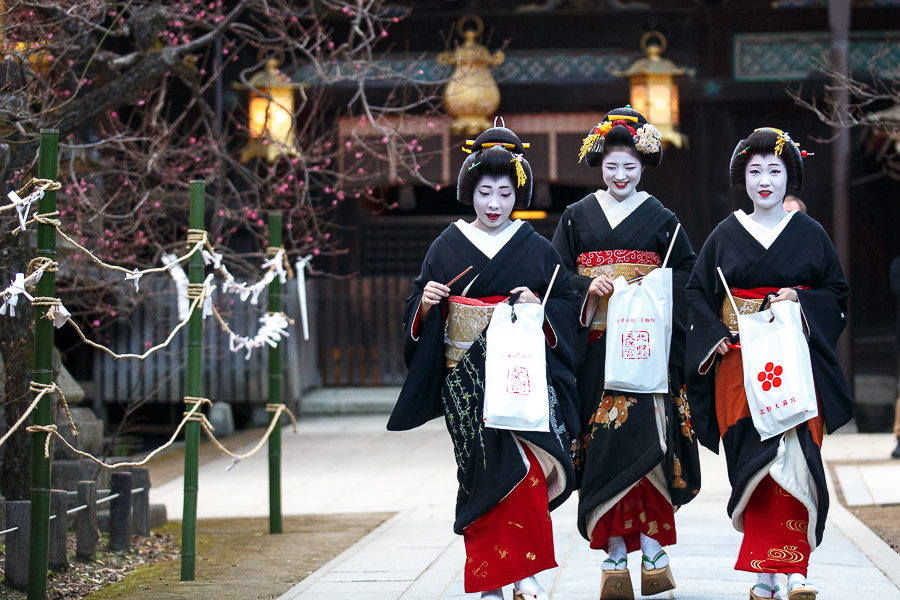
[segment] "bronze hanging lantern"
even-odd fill
[[[292,156],[298,154],[294,141],[293,115],[295,106],[294,95],[297,90],[301,90],[308,85],[304,83],[294,83],[286,76],[278,71],[279,61],[275,59],[268,59],[265,70],[253,74],[249,80],[250,86],[232,84],[235,89],[249,89],[249,127],[250,139],[248,145],[241,153],[241,161],[245,163],[258,156],[272,162],[281,154]]]
[[[624,72],[614,71],[614,76],[630,78],[630,105],[660,130],[663,143],[672,145],[679,149],[687,144],[687,137],[677,131],[679,120],[679,99],[678,88],[674,81],[675,76],[696,74],[696,70],[677,66],[671,61],[661,57],[667,46],[667,41],[664,35],[656,30],[643,34],[639,46],[647,56],[638,60]],[[657,43],[648,43],[655,38]]]
[[[495,114],[500,104],[500,91],[489,69],[501,64],[506,58],[501,50],[492,55],[487,48],[475,41],[484,31],[483,21],[475,15],[468,15],[458,20],[456,28],[458,35],[464,38],[464,43],[455,50],[442,53],[437,56],[438,64],[456,67],[444,92],[444,105],[447,111],[454,119],[451,129],[455,134],[476,135],[492,126],[489,118]],[[475,29],[465,28],[470,22],[475,24]]]

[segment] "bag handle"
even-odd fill
[[[717,267],[717,271],[725,287],[726,293],[730,301],[736,316],[740,314],[729,287],[724,277],[724,275],[720,267]]]
[[[676,227],[674,234],[670,243],[664,260],[662,264],[662,268],[666,268],[667,263],[669,259],[674,246],[675,241],[681,229],[681,223],[679,222]]]
[[[557,276],[560,266],[561,265],[557,264],[554,271],[549,284],[545,293],[545,297],[542,303],[542,307],[544,307],[550,295],[550,292],[553,285]]]

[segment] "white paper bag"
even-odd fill
[[[484,416],[485,426],[500,429],[549,432],[549,404],[545,350],[545,336],[543,330],[544,306],[534,303],[523,303],[512,306],[504,302],[497,305],[493,312],[486,336],[486,362]]]
[[[753,422],[763,441],[776,436],[818,415],[818,409],[808,343],[802,329],[802,318],[799,302],[783,301],[772,304],[770,309],[747,315],[738,315],[738,321],[744,378],[744,385]]]
[[[672,269],[658,268],[645,275],[640,284],[628,284],[624,277],[618,277],[614,282],[614,290],[608,302],[606,337],[605,389],[641,393],[665,393],[669,391],[668,368],[672,330]]]

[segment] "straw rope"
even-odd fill
[[[22,197],[26,190],[33,185],[38,188],[31,194],[40,194],[41,192],[61,189],[61,183],[52,180],[33,178],[15,193],[19,196]],[[0,212],[15,209],[20,205],[25,203],[25,197],[21,203],[14,202],[10,204],[0,207]]]
[[[60,401],[64,409],[72,429],[74,435],[78,435],[77,431],[64,395],[56,383],[43,384],[32,381],[28,388],[37,395],[26,410],[13,426],[0,439],[0,447],[7,441],[15,431],[19,428],[38,405],[40,401],[44,396],[55,392],[59,395]],[[25,428],[27,432],[35,433],[43,431],[50,433],[49,428],[55,428],[55,424],[47,427],[33,425]],[[48,452],[46,448],[49,441],[45,443],[45,455]]]
[[[69,324],[74,328],[82,341],[87,344],[106,353],[115,359],[128,358],[134,358],[140,360],[144,360],[154,353],[168,346],[172,341],[177,333],[187,325],[193,312],[206,296],[206,293],[202,293],[194,299],[190,307],[188,315],[172,330],[164,342],[156,345],[139,355],[131,353],[119,354],[105,346],[87,338],[72,318],[68,319]]]

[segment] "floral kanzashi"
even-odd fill
[[[691,422],[691,415],[686,390],[686,386],[683,386],[679,393],[674,399],[674,403],[680,427],[681,434],[686,437],[689,441],[693,442],[694,431]]]
[[[617,396],[607,395],[602,399],[595,416],[595,423],[600,426],[607,429],[611,428],[616,429],[626,422],[628,415],[628,409],[635,403],[635,399],[624,396]]]
[[[645,123],[642,127],[639,128],[633,136],[635,147],[638,151],[645,154],[650,153],[655,153],[659,151],[662,143],[661,138],[661,133],[657,127],[649,123]]]

